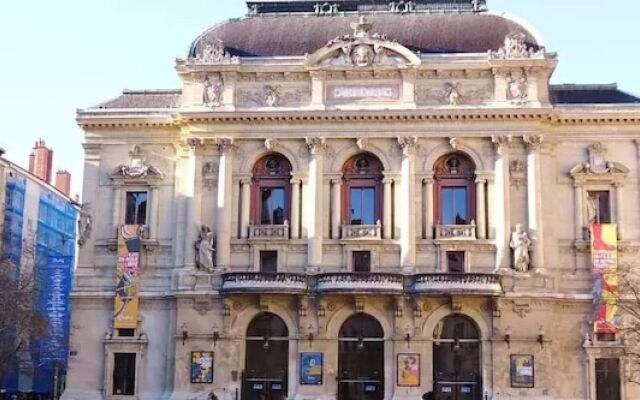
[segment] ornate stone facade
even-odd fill
[[[588,389],[595,378],[594,366],[583,362],[601,343],[582,347],[592,313],[592,281],[585,228],[590,220],[589,192],[608,191],[612,218],[628,248],[640,241],[638,194],[640,148],[636,141],[640,109],[616,104],[560,106],[548,81],[558,62],[527,29],[504,17],[491,16],[507,26],[504,43],[489,43],[481,51],[415,52],[408,42],[386,35],[385,18],[421,18],[425,27],[441,16],[424,13],[427,1],[384,3],[387,12],[363,18],[357,13],[337,11],[338,5],[318,3],[305,17],[308,24],[264,50],[260,58],[242,49],[254,42],[239,33],[233,42],[217,27],[196,40],[187,59],[177,61],[176,69],[183,83],[176,105],[153,104],[145,108],[123,96],[115,108],[90,108],[79,112],[77,120],[86,133],[85,203],[91,204],[90,219],[83,219],[83,240],[72,299],[74,314],[66,400],[123,399],[112,391],[114,354],[124,352],[136,354],[135,399],[205,400],[212,392],[220,399],[249,398],[253,339],[265,352],[286,340],[286,368],[278,383],[288,399],[346,399],[339,389],[348,381],[341,370],[341,343],[360,339],[342,336],[342,327],[353,315],[367,315],[378,321],[383,336],[361,342],[383,342],[384,366],[378,373],[376,400],[414,399],[438,387],[436,352],[440,350],[442,323],[449,315],[466,317],[478,331],[473,399],[599,399]],[[129,192],[148,192],[138,326],[133,337],[113,330],[111,318],[116,258],[115,235],[126,214],[125,195]],[[535,359],[535,385],[527,390],[511,387],[509,364],[511,354],[532,354]],[[191,352],[214,351],[214,375],[212,383],[192,383]],[[323,353],[322,382],[314,385],[301,384],[301,353]],[[286,337],[249,337],[249,326],[266,315],[276,315],[287,328]],[[401,387],[396,359],[406,353],[421,355],[417,384]],[[295,20],[297,11],[274,18],[257,16],[264,10],[279,10],[286,5],[249,2],[252,15],[245,20],[275,25]],[[490,17],[477,6],[446,18],[480,22]],[[297,40],[319,23],[330,38]],[[640,397],[640,390],[623,378],[621,387],[626,400]],[[477,31],[469,34],[475,44],[488,37]],[[302,43],[317,43],[312,51],[298,52]],[[347,16],[350,23],[336,28],[331,23]]]

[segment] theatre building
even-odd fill
[[[80,250],[72,297],[72,323],[66,400],[120,399],[225,399],[365,400],[417,399],[431,391],[437,400],[533,399],[584,400],[639,399],[640,388],[630,381],[631,366],[616,327],[617,315],[601,301],[607,294],[592,261],[617,259],[620,264],[633,264],[633,253],[640,249],[640,108],[638,99],[612,85],[550,85],[549,80],[562,56],[546,49],[538,33],[519,19],[490,11],[483,0],[247,1],[248,15],[213,26],[194,40],[185,57],[174,64],[182,86],[174,90],[124,91],[121,96],[78,112],[77,121],[85,132],[84,203],[90,204],[92,227]]]

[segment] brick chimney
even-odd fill
[[[69,197],[71,182],[71,175],[68,171],[64,170],[59,170],[56,174],[55,187]]]
[[[51,179],[53,156],[53,150],[48,148],[44,140],[40,138],[34,145],[33,151],[29,157],[29,172],[37,176],[48,183],[50,183]]]

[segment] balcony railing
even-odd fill
[[[380,222],[375,225],[341,225],[341,235],[342,239],[346,240],[361,239],[381,239],[381,235],[382,228]]]
[[[268,273],[247,272],[243,273],[231,273],[223,274],[222,281],[222,291],[226,293],[303,293],[307,291],[307,278],[304,274],[282,273]]]
[[[282,225],[251,225],[249,228],[249,239],[275,240],[285,240],[289,238],[289,226],[287,221]]]
[[[471,224],[465,225],[436,225],[436,239],[441,240],[445,239],[458,240],[476,240],[476,226],[475,221],[471,220]]]
[[[318,275],[317,278],[316,288],[318,292],[349,293],[375,293],[402,294],[404,287],[402,274],[374,273],[328,273]]]
[[[500,295],[503,291],[499,276],[492,274],[484,274],[462,273],[458,274],[446,273],[428,274],[414,276],[414,281],[411,290],[412,293],[423,294],[465,294],[490,295]]]

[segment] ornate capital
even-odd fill
[[[252,179],[250,178],[241,178],[240,180],[240,184],[243,185],[250,185],[252,183]]]
[[[497,154],[500,155],[505,155],[508,151],[509,145],[512,141],[512,137],[511,135],[501,136],[494,135],[493,137],[492,135],[492,143],[494,144],[494,148]]]
[[[539,150],[545,138],[541,135],[524,135],[523,139],[527,147],[530,151],[535,151]]]
[[[384,185],[391,185],[393,183],[393,179],[391,178],[385,178],[381,180]]]
[[[434,184],[435,182],[435,180],[433,176],[429,176],[431,177],[427,177],[423,178],[422,182],[425,184]]]
[[[188,138],[186,142],[189,147],[194,150],[201,149],[203,146],[204,148],[204,140],[200,138]]]
[[[290,179],[290,184],[293,185],[300,185],[302,183],[302,179],[300,178],[294,178]]]
[[[326,148],[326,139],[323,137],[306,137],[305,142],[310,154],[313,155],[318,155],[323,153]]]
[[[219,152],[223,155],[225,155],[231,152],[234,146],[233,145],[234,142],[232,138],[220,138],[216,139],[215,144],[216,145]]]
[[[400,147],[404,155],[409,155],[414,153],[417,146],[417,142],[418,140],[416,136],[409,136],[405,137],[399,137],[397,138],[399,147]]]
[[[332,185],[340,185],[342,183],[342,179],[338,178],[333,178],[329,180]]]

